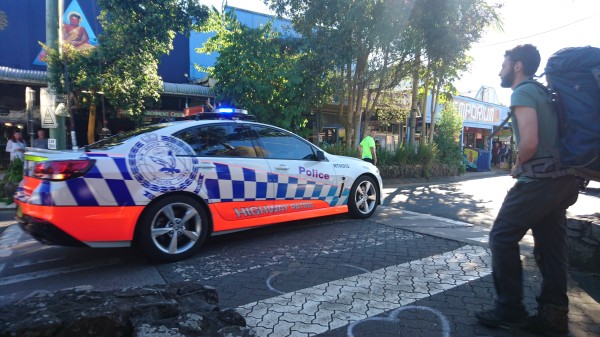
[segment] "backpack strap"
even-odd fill
[[[521,164],[516,169],[515,174],[517,177],[522,176],[536,179],[555,178],[566,175],[573,174],[572,170],[566,169],[561,164],[559,148],[549,148],[549,144],[541,142],[538,144],[543,150],[551,155],[550,157],[537,158]],[[552,96],[547,87],[535,80],[532,79],[521,82],[515,89],[520,86],[526,84],[535,84],[546,93],[555,113],[556,113],[560,124],[560,116],[554,104]],[[511,107],[511,114],[513,112]]]

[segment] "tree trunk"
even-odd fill
[[[87,134],[88,144],[91,144],[95,142],[95,134],[96,112],[96,107],[95,102],[94,95],[92,92],[92,99],[89,111],[88,127]]]
[[[433,142],[434,137],[435,125],[437,117],[437,110],[439,99],[439,95],[441,88],[442,81],[438,79],[436,79],[434,83],[434,91],[432,92],[431,105],[432,109],[431,114],[431,119],[430,126],[431,124],[430,134],[429,136],[430,142]]]
[[[421,103],[421,112],[423,120],[422,133],[422,139],[427,139],[428,133],[426,126],[425,120],[427,109],[427,99],[428,95],[431,69],[431,64],[432,63],[428,62],[427,67],[425,74],[424,81],[424,97]]]
[[[409,143],[414,145],[415,141],[416,122],[416,118],[418,107],[418,100],[419,78],[419,69],[420,65],[421,51],[419,50],[415,56],[413,68],[412,89],[412,98],[410,116],[410,122],[409,126],[410,132]]]

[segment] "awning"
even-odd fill
[[[193,84],[189,84],[175,83],[163,82],[163,94],[173,95],[188,96],[216,97],[213,92],[209,87]]]
[[[14,83],[47,86],[47,71],[27,70],[17,69],[3,66],[0,66],[0,81]],[[215,96],[213,92],[210,88],[204,86],[192,84],[176,83],[163,82],[163,94],[169,95],[188,96],[213,97]]]
[[[0,81],[18,83],[22,84],[43,85],[47,85],[47,72],[45,71],[28,70],[16,69],[3,66],[0,66]]]

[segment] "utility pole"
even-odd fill
[[[27,118],[28,120],[27,125],[27,129],[29,133],[30,139],[29,143],[32,148],[33,146],[34,137],[33,112],[33,108],[35,101],[35,94],[36,94],[35,90],[31,89],[30,87],[26,87],[26,104]]]
[[[62,26],[62,15],[64,11],[64,0],[46,0],[46,43],[50,48],[54,48],[58,47],[62,54],[62,34],[61,30]],[[57,128],[51,128],[49,134],[49,138],[56,139],[56,149],[62,150],[66,148],[66,144],[65,123],[64,116],[56,116]],[[47,71],[49,77],[53,74],[60,71],[62,69],[48,65]],[[48,89],[51,94],[56,94],[56,88],[53,88],[49,81]],[[52,108],[56,107],[54,101],[52,104]]]

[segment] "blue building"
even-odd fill
[[[36,99],[33,126],[28,129],[37,129],[41,127],[39,110],[40,102],[40,91],[47,87],[46,72],[46,65],[43,61],[42,49],[39,43],[46,41],[46,10],[44,2],[38,0],[0,1],[0,119],[0,133],[9,137],[16,128],[27,128],[25,93],[27,87],[36,91]],[[193,32],[190,36],[177,35],[173,43],[174,48],[169,55],[164,55],[160,61],[158,72],[164,82],[163,91],[159,105],[146,111],[146,119],[150,121],[168,117],[184,116],[185,108],[200,109],[208,105],[215,98],[209,87],[206,74],[196,71],[195,64],[206,67],[214,65],[217,55],[205,55],[196,53],[195,49],[202,46],[211,34]],[[75,13],[81,17],[79,26],[84,29],[89,37],[86,47],[93,48],[99,43],[97,37],[103,32],[97,19],[100,12],[97,2],[93,0],[64,0],[64,13],[61,19],[68,24],[70,14]],[[125,116],[119,115],[115,109],[108,107],[104,112],[99,104],[97,114],[107,116],[109,126],[113,132],[133,127],[132,121]],[[274,18],[267,15],[230,7],[225,10],[234,10],[239,21],[251,27],[256,27]],[[86,144],[87,112],[81,111],[75,114],[77,132],[80,137],[78,144]],[[283,20],[275,20],[273,26],[284,31],[290,22]],[[101,118],[98,122],[98,128],[101,128]]]

